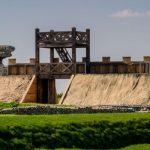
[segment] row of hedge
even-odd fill
[[[119,112],[120,113],[129,112],[133,112],[142,111],[143,109],[143,107],[136,107],[128,106],[130,107],[124,106],[108,106],[95,108],[91,107],[60,107],[44,106],[35,106],[30,107],[15,107],[11,109],[4,109],[0,110],[0,114],[63,114],[80,113],[113,113]],[[146,109],[147,111],[147,108]]]
[[[114,148],[112,149],[123,147],[134,144],[145,143],[150,143],[150,120],[133,120],[126,122],[118,122],[114,123],[106,121],[97,122],[83,123],[75,123],[64,125],[53,125],[48,124],[45,126],[31,126],[21,126],[7,127],[4,129],[0,129],[0,149],[28,149],[41,148],[48,149],[61,148],[65,148],[98,149],[107,149]]]

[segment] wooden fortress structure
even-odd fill
[[[8,71],[8,75],[35,75],[35,90],[36,96],[34,96],[34,102],[41,103],[49,103],[53,104],[56,103],[56,94],[55,79],[70,79],[71,75],[80,74],[106,74],[111,73],[113,74],[118,73],[122,74],[127,73],[150,73],[150,56],[145,56],[143,61],[131,61],[131,57],[123,57],[123,61],[111,61],[109,57],[102,57],[102,61],[96,62],[90,62],[90,30],[87,28],[85,32],[77,31],[75,27],[70,31],[57,31],[51,30],[48,32],[42,32],[38,29],[35,30],[35,58],[31,58],[29,63],[16,63],[16,59],[9,59]],[[46,63],[40,63],[40,54],[43,50],[43,48],[49,49],[50,60]],[[85,49],[85,57],[83,57],[82,62],[77,62],[77,51],[81,48]],[[59,58],[54,58],[54,52],[57,52]]]

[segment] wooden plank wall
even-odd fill
[[[27,64],[18,64],[14,65],[9,65],[8,68],[8,75],[34,75],[35,73],[35,65]]]
[[[110,57],[103,57],[101,62],[90,62],[89,67],[89,73],[92,74],[97,74],[120,73],[120,74],[127,73],[150,73],[150,57],[146,56],[143,61],[131,61],[131,58],[129,57],[123,57],[123,60],[118,62],[110,61]],[[35,73],[35,66],[34,62],[30,60],[32,62],[28,63],[16,63],[16,60],[11,60],[8,66],[8,75],[34,75]],[[86,74],[86,64],[83,60],[83,62],[77,62],[75,65],[75,72],[72,72],[72,74]],[[60,75],[63,79],[63,74],[61,74]]]

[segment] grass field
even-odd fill
[[[134,145],[128,146],[124,148],[118,149],[121,150],[150,150],[150,144],[136,144],[138,145]]]
[[[16,107],[22,107],[35,106],[55,106],[68,107],[73,107],[71,106],[62,105],[52,104],[45,104],[31,103],[24,103],[10,102],[11,103],[0,102],[0,109],[4,109]]]
[[[10,126],[21,125],[25,125],[29,126],[38,125],[38,126],[46,124],[61,124],[76,123],[88,122],[95,121],[107,120],[112,122],[125,121],[131,120],[134,119],[150,119],[150,113],[98,113],[96,114],[74,114],[50,115],[0,115],[0,127]]]
[[[47,149],[62,148],[81,148],[85,149],[89,148],[116,149],[123,148],[120,150],[150,150],[150,144],[139,144],[142,143],[149,143],[150,131],[149,127],[150,125],[150,113],[98,113],[96,114],[75,114],[41,115],[0,115],[0,146],[6,149],[12,147],[10,148],[22,149],[26,146],[26,149],[43,148]],[[133,121],[137,119],[139,121]],[[132,145],[137,144],[139,145]]]

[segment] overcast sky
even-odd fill
[[[0,0],[0,44],[9,44],[14,46],[17,48],[13,54],[13,58],[17,58],[17,62],[27,62],[30,57],[34,57],[34,39],[35,41],[34,32],[35,28],[38,28],[42,31],[49,31],[50,29],[59,30],[71,30],[71,28],[75,26],[79,30],[83,30],[83,31],[87,28],[91,28],[91,56],[92,60],[96,60],[100,61],[102,56],[111,56],[113,60],[121,60],[123,56],[132,56],[133,60],[142,60],[144,55],[150,55],[150,0]],[[47,51],[44,51],[43,59],[47,59],[46,57]],[[82,51],[78,51],[78,55],[83,54]]]

